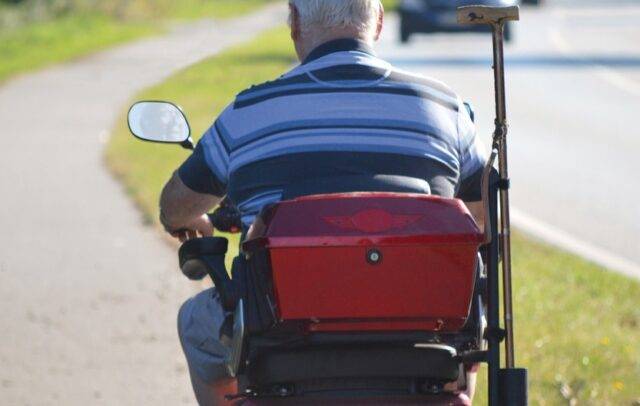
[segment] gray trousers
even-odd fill
[[[229,377],[226,367],[226,362],[229,357],[229,350],[219,340],[220,329],[226,317],[221,305],[219,296],[214,287],[202,292],[185,302],[179,311],[178,320],[178,330],[181,344],[191,371],[195,372],[204,383],[211,383]]]

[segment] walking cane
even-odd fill
[[[492,157],[498,156],[500,200],[500,218],[503,290],[505,339],[505,358],[506,368],[500,371],[499,380],[499,394],[500,400],[498,404],[508,406],[521,406],[527,404],[527,370],[515,368],[512,289],[511,250],[510,215],[509,206],[509,177],[507,155],[507,139],[508,127],[506,113],[504,62],[504,27],[507,22],[519,20],[519,6],[505,7],[467,6],[458,8],[458,23],[463,24],[482,24],[490,26],[493,34],[493,63],[495,86],[495,101],[496,109],[495,130],[493,137]]]

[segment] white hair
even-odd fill
[[[335,28],[342,28],[353,29],[366,36],[372,36],[375,32],[377,25],[377,21],[381,6],[380,0],[289,0],[290,3],[295,6],[299,14],[301,27],[303,31],[319,30],[329,30]]]

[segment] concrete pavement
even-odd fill
[[[640,198],[640,183],[637,177],[640,172],[640,131],[637,124],[640,101],[640,4],[636,2],[550,1],[545,8],[524,8],[516,32],[515,43],[507,48],[507,76],[510,128],[510,159],[516,224],[539,236],[624,273],[640,278],[640,206],[636,203]],[[391,18],[379,53],[401,67],[444,80],[476,107],[478,130],[488,144],[494,118],[490,35],[432,35],[416,36],[407,47],[397,42],[397,21]]]
[[[105,170],[102,160],[103,145],[113,122],[134,93],[166,78],[169,74],[285,21],[286,11],[282,4],[240,19],[222,22],[205,21],[179,28],[165,37],[145,40],[17,79],[0,87],[0,119],[2,136],[0,186],[2,192],[0,250],[0,405],[138,405],[147,404],[170,405],[194,403],[177,337],[175,319],[179,305],[196,289],[178,273],[176,254],[159,239],[156,231],[142,226],[141,219],[119,185]]]

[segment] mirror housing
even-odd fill
[[[134,104],[130,109],[128,113],[128,125],[131,132],[136,138],[146,141],[162,143],[178,144],[187,149],[194,149],[194,144],[191,138],[191,129],[187,119],[181,108],[172,103],[161,101],[141,101]]]

